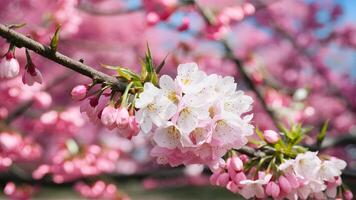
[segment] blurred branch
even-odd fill
[[[92,15],[103,16],[108,16],[121,15],[128,14],[142,10],[142,7],[140,6],[135,8],[127,9],[121,8],[110,10],[102,10],[98,9],[94,6],[92,6],[84,4],[79,4],[78,9],[79,9],[87,13]]]
[[[352,134],[348,134],[346,135],[335,137],[331,137],[325,138],[320,147],[319,147],[315,144],[311,146],[307,146],[310,150],[315,151],[321,151],[334,147],[338,147],[347,145],[352,144],[356,145],[356,135]]]
[[[105,83],[113,85],[116,88],[121,91],[124,91],[126,87],[126,84],[113,77],[99,71],[98,71],[91,67],[73,59],[66,56],[56,51],[54,51],[48,46],[42,44],[30,38],[29,38],[22,34],[10,29],[6,26],[0,23],[0,36],[6,39],[10,43],[14,44],[16,47],[20,48],[24,47],[33,51],[38,54],[63,66],[95,80],[99,83]]]
[[[243,66],[243,62],[242,59],[236,57],[233,53],[233,51],[226,40],[220,40],[219,42],[225,49],[226,54],[227,58],[231,60],[235,65],[242,77],[244,81],[247,85],[255,94],[257,98],[260,102],[263,108],[270,117],[273,123],[276,128],[279,128],[279,125],[277,117],[275,115],[272,110],[268,108],[268,106],[263,97],[263,95],[259,90],[250,77],[249,77],[247,72]],[[203,8],[198,4],[195,2],[197,9],[204,19],[207,24],[210,25],[214,25],[215,19],[213,15],[207,10]]]
[[[21,104],[3,120],[3,123],[7,125],[8,125],[18,117],[22,115],[24,113],[33,105],[34,101],[33,99],[25,101]],[[49,91],[53,88],[58,85],[60,85],[60,83],[67,79],[71,76],[71,73],[68,72],[63,74],[62,75],[57,77],[47,85],[45,86],[47,87],[43,88],[43,91]]]
[[[307,50],[308,49],[304,47],[299,44],[294,37],[281,27],[274,23],[272,23],[271,26],[278,34],[289,41],[298,52],[306,58],[308,59],[308,60],[311,64],[315,63],[314,58]],[[340,97],[344,102],[349,110],[355,113],[356,111],[354,107],[347,97],[344,96],[340,90],[336,85],[332,83],[332,81],[328,78],[327,69],[325,69],[325,66],[318,65],[314,65],[316,70],[321,76],[324,80],[328,86],[329,89],[330,87],[335,94],[335,95]]]

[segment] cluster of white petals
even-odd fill
[[[134,104],[138,110],[136,113],[136,119],[140,126],[141,132],[148,133],[152,137],[155,146],[150,154],[157,158],[158,162],[164,164],[168,163],[173,166],[181,164],[200,163],[211,165],[215,163],[230,149],[239,149],[247,143],[247,137],[253,134],[253,127],[250,122],[254,115],[250,114],[245,114],[252,110],[253,99],[249,96],[245,95],[243,91],[236,91],[237,84],[234,81],[234,77],[224,77],[214,74],[208,75],[198,69],[197,64],[192,63],[178,65],[178,73],[175,79],[167,75],[161,76],[159,80],[159,88],[148,82],[144,84],[144,90]]]
[[[295,159],[288,160],[279,166],[279,169],[289,176],[296,176],[299,182],[299,186],[289,193],[289,199],[297,199],[295,198],[307,199],[311,197],[321,199],[328,198],[335,198],[337,194],[337,187],[342,184],[340,175],[342,174],[342,170],[346,167],[346,162],[340,159],[333,157],[328,159],[322,160],[317,156],[317,152],[312,152],[308,151],[308,152],[298,155]]]

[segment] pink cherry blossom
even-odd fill
[[[18,75],[19,71],[20,71],[20,67],[18,62],[14,56],[14,54],[13,53],[9,51],[9,52],[5,54],[6,55],[2,57],[0,63],[0,78],[4,79],[5,78],[12,78]]]
[[[82,100],[87,96],[88,88],[87,86],[83,85],[78,85],[74,87],[71,92],[71,95],[73,99],[78,101]]]

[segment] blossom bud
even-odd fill
[[[113,107],[115,106],[109,105],[103,109],[101,116],[101,120],[104,126],[108,128],[110,130],[114,129],[116,126],[116,121],[118,113],[118,110]]]
[[[266,194],[273,197],[273,198],[277,198],[279,196],[280,192],[280,187],[274,182],[272,181],[268,183],[266,187]]]
[[[42,84],[43,79],[42,76],[41,72],[31,63],[29,63],[26,65],[26,69],[25,72],[22,77],[22,82],[30,86],[34,85],[35,82]]]
[[[282,191],[283,191],[288,194],[289,193],[291,192],[292,188],[289,182],[286,177],[282,176],[280,176],[278,180],[279,181],[279,185]]]
[[[243,10],[246,15],[251,15],[255,13],[256,9],[251,3],[247,3],[243,5]]]
[[[278,133],[272,130],[265,130],[263,133],[263,135],[265,139],[268,143],[273,144],[279,141],[280,138]]]
[[[243,168],[243,164],[242,160],[238,157],[237,156],[233,156],[231,159],[230,165],[237,171],[241,171]]]
[[[88,90],[87,86],[83,85],[78,85],[74,87],[71,92],[71,95],[73,99],[78,101],[82,100],[86,97]]]
[[[132,136],[136,136],[139,132],[140,131],[139,126],[139,125],[136,120],[135,116],[130,116],[129,119],[129,127],[131,130],[133,134],[132,135]]]
[[[230,178],[229,174],[225,172],[225,173],[220,174],[218,178],[217,179],[217,185],[220,186],[221,186],[225,187],[228,183]]]
[[[289,174],[285,176],[289,182],[291,186],[291,187],[295,189],[299,187],[299,182],[296,176],[292,174]]]
[[[236,171],[233,167],[231,163],[232,158],[230,158],[232,157],[228,158],[226,162],[228,174],[229,174],[231,178],[234,178],[235,177],[237,172]]]
[[[160,19],[159,18],[158,14],[153,12],[151,12],[147,14],[146,19],[148,25],[151,26],[152,26],[158,23]]]
[[[18,75],[20,68],[18,61],[14,58],[14,56],[12,52],[9,52],[1,59],[0,64],[0,78],[12,78]]]
[[[126,128],[129,124],[129,113],[127,109],[123,107],[119,107],[121,108],[118,108],[118,112],[116,122],[118,127],[121,128]]]
[[[238,191],[238,187],[236,183],[233,181],[229,181],[226,187],[227,189],[234,193],[236,193]]]
[[[344,196],[346,200],[352,200],[353,199],[353,195],[351,191],[349,190],[348,190],[344,192]]]
[[[220,175],[221,174],[220,171],[218,171],[214,172],[210,177],[209,180],[211,185],[217,185],[217,182],[218,178]]]
[[[234,179],[234,181],[238,184],[240,184],[240,181],[245,180],[246,180],[246,174],[245,176],[244,172],[240,171],[242,172],[237,173]]]
[[[178,31],[182,32],[187,30],[188,28],[189,30],[189,25],[190,23],[189,18],[183,18],[182,23],[177,29]]]
[[[241,154],[239,157],[243,163],[247,163],[249,160],[248,156],[244,154]]]

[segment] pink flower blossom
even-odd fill
[[[277,198],[279,196],[280,192],[280,187],[275,182],[271,181],[267,184],[266,189],[266,194],[273,197],[273,198]]]
[[[82,100],[87,96],[88,88],[87,86],[83,85],[78,85],[74,87],[71,92],[71,95],[73,99],[78,101]]]
[[[279,134],[276,132],[272,130],[265,130],[263,133],[264,138],[268,143],[273,144],[278,142],[280,138]]]
[[[13,53],[9,51],[9,52],[5,54],[5,56],[1,58],[0,65],[0,78],[5,79],[3,78],[9,79],[7,78],[12,78],[18,75],[19,71],[20,71],[20,67],[18,62],[15,58]]]
[[[30,86],[34,85],[34,83],[42,84],[43,79],[42,76],[41,72],[31,63],[28,63],[25,68],[25,72],[22,77],[22,79],[23,83],[28,85]]]

